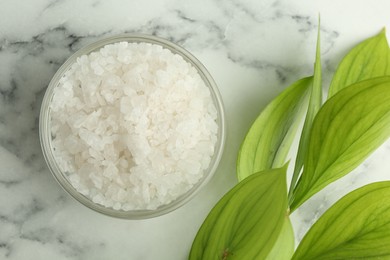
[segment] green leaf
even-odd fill
[[[342,89],[354,83],[364,80],[376,77],[390,75],[390,51],[386,37],[385,28],[379,34],[362,42],[356,46],[343,58],[336,71],[331,83],[328,96],[329,98]]]
[[[303,111],[307,90],[312,83],[312,77],[308,77],[297,81],[275,98],[263,111],[256,120],[249,130],[242,144],[238,155],[237,166],[237,176],[240,181],[252,174],[263,170],[280,167],[284,164],[287,155],[299,124],[299,116]]]
[[[316,51],[316,56],[314,68],[313,83],[311,89],[309,104],[303,128],[300,140],[292,178],[291,182],[289,195],[289,199],[292,199],[292,192],[298,180],[302,168],[304,163],[304,159],[307,153],[308,147],[308,142],[311,129],[314,119],[322,104],[322,74],[321,69],[320,36],[320,23],[318,26],[317,44]]]
[[[265,259],[272,249],[279,236],[287,214],[287,208],[286,165],[282,168],[278,168],[257,173],[250,176],[238,184],[225,195],[216,205],[211,211],[202,225],[193,243],[189,258],[190,260],[223,259],[237,259],[242,260]],[[292,245],[286,245],[288,249]]]
[[[331,260],[344,259],[390,259],[390,181],[369,184],[350,193],[341,199],[320,217],[320,219],[315,223],[302,240],[293,257],[293,260],[308,260],[312,259],[319,260],[327,259]]]
[[[293,201],[291,207],[292,211],[317,192],[330,183],[340,178],[348,173],[356,167],[370,154],[388,138],[390,134],[390,77],[381,77],[360,82],[343,89],[330,99],[323,105],[314,121],[310,137],[308,154],[305,160],[305,166],[302,174],[294,192]]]
[[[293,230],[291,222],[288,216],[286,216],[284,220],[284,223],[278,238],[269,254],[265,259],[266,260],[291,260],[291,258],[294,252],[294,243],[295,239]]]

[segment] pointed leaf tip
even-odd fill
[[[303,117],[305,105],[307,101],[307,93],[312,81],[312,76],[299,80],[286,89],[269,104],[267,106],[258,117],[252,125],[247,134],[240,148],[237,160],[237,176],[240,181],[253,174],[260,171],[277,167],[281,167],[285,162],[287,155],[300,122],[300,118]]]
[[[386,31],[384,27],[380,33],[363,41],[354,47],[343,59],[340,63],[334,75],[329,89],[328,98],[330,98],[342,89],[348,86],[361,81],[376,77],[390,75],[390,51],[386,37]]]

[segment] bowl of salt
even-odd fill
[[[82,204],[98,212],[115,217],[129,219],[138,219],[154,217],[173,211],[189,201],[208,182],[215,172],[222,156],[226,134],[223,103],[217,87],[209,72],[193,55],[183,48],[167,40],[153,36],[136,34],[123,34],[100,40],[81,49],[72,55],[59,69],[52,79],[47,89],[42,103],[39,126],[40,140],[44,156],[50,171],[63,189]]]

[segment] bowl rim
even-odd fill
[[[210,180],[214,175],[220,162],[223,153],[226,140],[226,127],[224,106],[220,92],[212,76],[202,63],[193,55],[188,51],[182,47],[166,39],[151,35],[136,33],[125,33],[103,38],[81,48],[70,56],[55,73],[48,86],[45,92],[40,110],[39,123],[39,135],[41,147],[46,163],[51,173],[62,188],[73,198],[85,206],[97,212],[113,217],[127,219],[143,219],[161,216],[181,207],[194,197]],[[61,78],[70,67],[80,56],[89,54],[100,49],[106,45],[121,42],[123,41],[128,42],[143,42],[157,44],[181,56],[195,68],[210,91],[212,99],[217,111],[217,123],[218,125],[217,142],[215,146],[214,154],[211,159],[209,167],[204,171],[203,176],[192,188],[171,202],[163,205],[154,210],[133,210],[127,211],[121,210],[117,210],[95,203],[89,198],[83,195],[78,191],[73,186],[65,175],[59,168],[54,155],[51,143],[50,116],[50,104],[53,97],[53,91],[58,85]]]

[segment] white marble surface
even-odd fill
[[[390,27],[390,2],[386,0],[367,1],[361,0],[328,1],[322,0],[262,0],[208,0],[194,1],[162,0],[103,1],[99,0],[30,0],[24,1],[0,0],[0,259],[186,259],[196,231],[211,208],[224,193],[235,184],[235,161],[239,145],[251,123],[267,102],[289,84],[299,78],[311,74],[315,48],[317,17],[321,14],[322,49],[325,78],[327,83],[336,65],[347,50],[361,40],[377,33],[385,26]],[[52,76],[68,56],[81,47],[97,39],[122,32],[138,32],[156,35],[167,38],[185,47],[201,60],[215,78],[225,102],[228,130],[226,150],[217,174],[195,199],[176,211],[158,218],[136,221],[116,219],[101,215],[86,208],[68,196],[54,180],[44,162],[38,139],[38,116],[43,94]],[[351,175],[320,193],[292,216],[298,241],[310,225],[334,201],[349,190],[372,181],[390,178],[389,141]]]

